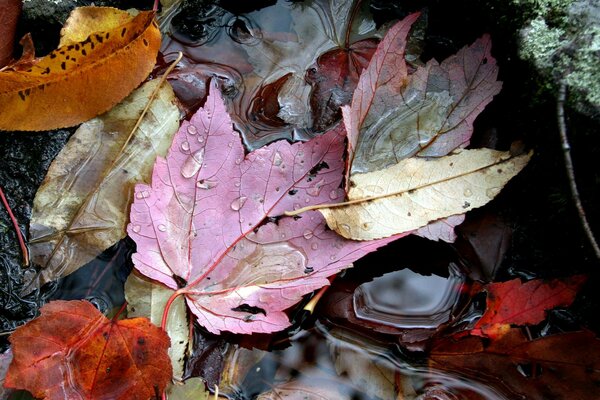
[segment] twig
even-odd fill
[[[0,187],[0,197],[6,209],[10,219],[12,222],[16,232],[17,239],[19,243],[21,250],[23,258],[23,265],[28,267],[29,263],[29,257],[28,250],[22,235],[17,221],[11,209],[5,196],[1,186]]]
[[[568,139],[565,118],[564,106],[566,98],[566,82],[561,82],[559,89],[557,103],[557,112],[559,133],[560,135],[567,174],[572,196],[574,202],[585,233],[595,253],[596,257],[600,260],[600,248],[596,240],[593,232],[589,224],[582,204],[577,186],[574,172],[574,168],[570,152],[570,147]]]

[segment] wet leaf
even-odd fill
[[[7,371],[12,360],[13,356],[12,350],[10,348],[4,352],[0,354],[0,398],[3,399],[7,398],[13,391],[4,387],[4,383]]]
[[[600,381],[600,342],[591,331],[562,333],[529,341],[521,331],[521,329],[511,329],[501,339],[490,341],[484,338],[472,336],[458,340],[446,339],[434,344],[431,353],[430,367],[436,369],[466,376],[475,380],[484,380],[488,384],[492,384],[509,398],[546,399],[589,399],[591,393],[597,393],[596,382]]]
[[[307,71],[307,81],[313,88],[310,99],[313,116],[313,130],[322,131],[339,119],[341,115],[340,107],[351,103],[352,96],[362,71],[368,64],[378,44],[377,39],[367,39],[354,43],[347,48],[341,48],[330,51],[320,56],[313,67]]]
[[[346,35],[348,27],[352,25],[347,42],[351,44],[363,39],[373,37],[376,31],[366,3],[353,15],[354,0],[317,0],[309,2],[271,2],[260,11],[243,15],[235,14],[217,6],[200,17],[184,9],[173,20],[171,37],[166,37],[161,50],[169,63],[180,50],[184,53],[186,61],[184,66],[170,76],[177,80],[174,86],[178,97],[184,96],[186,104],[192,107],[199,105],[204,101],[209,87],[208,80],[216,74],[222,78],[226,95],[231,101],[228,106],[235,124],[243,134],[245,142],[250,148],[257,148],[270,142],[284,138],[289,140],[308,139],[313,136],[314,115],[309,102],[312,88],[304,78],[317,57],[332,50],[346,47]],[[189,29],[192,26],[202,26],[200,30]]]
[[[393,101],[406,83],[408,72],[404,56],[407,41],[407,37],[412,25],[419,17],[419,12],[410,15],[390,28],[378,46],[367,67],[361,75],[353,95],[352,105],[341,108],[348,135],[348,144],[349,160],[348,169],[352,166],[358,148],[364,140],[362,132],[382,117],[389,106],[398,103]]]
[[[167,389],[167,398],[170,400],[202,400],[215,399],[206,389],[205,384],[202,378],[196,377],[187,380],[183,383],[179,383],[171,384]]]
[[[10,62],[13,56],[13,48],[16,28],[22,6],[22,0],[2,0],[0,4],[0,68]]]
[[[330,349],[337,374],[348,378],[363,393],[371,398],[392,399],[397,398],[396,377],[396,370],[391,362],[384,360],[375,360],[368,356],[364,350],[345,346],[338,346],[333,341],[330,345]]]
[[[510,325],[531,325],[536,324],[544,320],[546,316],[546,311],[556,307],[566,307],[572,303],[579,289],[587,279],[580,275],[563,280],[556,279],[547,282],[540,280],[534,280],[524,283],[517,279],[506,282],[489,284],[484,287],[487,293],[487,309],[470,333],[474,335],[496,337],[510,330]]]
[[[133,196],[133,186],[136,182],[149,180],[152,165],[157,154],[165,154],[179,123],[179,113],[172,90],[167,83],[161,87],[149,110],[138,129],[129,137],[158,81],[153,81],[144,85],[111,111],[82,125],[76,132],[53,162],[45,179],[35,197],[30,230],[31,259],[43,269],[28,290],[73,272],[126,235],[125,230],[128,208]]]
[[[100,32],[111,31],[130,22],[134,16],[133,13],[115,8],[107,7],[84,6],[73,9],[61,30],[61,38],[58,47],[61,48],[65,46],[76,44],[85,40],[93,33]]]
[[[135,273],[131,273],[125,283],[125,296],[127,303],[127,317],[147,317],[154,325],[161,326],[163,314],[168,298],[173,294],[173,290],[150,280]],[[173,377],[178,380],[182,380],[185,360],[187,359],[190,328],[188,322],[186,306],[183,298],[177,298],[172,304],[167,318],[166,331],[171,341],[171,346],[168,351],[173,369]]]
[[[343,108],[344,120],[348,130],[352,172],[368,172],[382,169],[414,155],[427,157],[444,155],[469,143],[473,128],[472,124],[476,117],[500,90],[502,84],[496,80],[498,69],[490,52],[491,42],[489,37],[485,36],[439,64],[434,59],[408,76],[404,56],[407,34],[419,14],[412,14],[391,28],[379,45],[368,66],[361,76],[351,106]]]
[[[298,302],[304,294],[328,284],[327,277],[346,267],[355,260],[395,238],[382,241],[362,242],[347,241],[326,229],[323,218],[317,213],[306,213],[300,218],[281,217],[285,210],[307,205],[340,201],[344,192],[339,188],[343,173],[344,129],[339,127],[308,142],[291,144],[286,141],[280,141],[245,155],[239,134],[234,131],[220,95],[214,88],[203,109],[199,110],[189,122],[184,122],[174,140],[167,158],[157,158],[151,186],[138,184],[127,233],[136,241],[138,252],[132,257],[136,268],[145,275],[185,294],[188,306],[205,328],[214,333],[226,330],[238,333],[274,332],[290,325],[284,310]]]
[[[5,381],[5,387],[29,390],[35,397],[51,400],[59,400],[79,398],[94,400],[108,399],[147,400],[164,389],[171,376],[170,361],[166,351],[169,346],[169,338],[164,332],[144,318],[139,318],[117,321],[109,320],[89,303],[85,301],[53,301],[42,307],[40,317],[17,329],[10,339],[13,347],[14,357]]]
[[[508,152],[502,152],[486,149],[465,150],[442,158],[429,160],[418,158],[405,159],[387,169],[362,174],[356,173],[351,176],[347,202],[319,209],[326,219],[328,226],[346,238],[357,240],[370,240],[412,231],[442,218],[463,213],[474,208],[484,205],[496,196],[504,185],[526,165],[530,155],[511,156]]]
[[[290,400],[328,400],[332,399],[341,400],[349,400],[353,398],[348,392],[339,387],[339,382],[329,380],[315,379],[306,379],[300,380],[292,381],[277,385],[273,389],[258,396],[256,400],[279,400],[283,399]]]
[[[17,62],[14,66],[0,72],[0,109],[12,111],[0,114],[0,130],[45,130],[76,125],[106,111],[124,98],[147,77],[154,65],[160,42],[160,33],[154,21],[154,12],[141,12],[135,17],[130,17],[129,21],[115,28],[93,33],[89,32],[67,30],[72,37],[79,39],[87,34],[87,38],[81,41],[63,46],[31,64],[21,65]],[[114,17],[115,11],[109,8],[99,14],[109,14],[109,21]]]

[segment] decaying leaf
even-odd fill
[[[339,382],[330,380],[314,379],[305,378],[298,380],[283,383],[276,386],[270,391],[260,394],[256,400],[278,400],[282,399],[291,400],[329,400],[333,399],[340,400],[352,400],[352,394],[339,385]]]
[[[115,8],[107,7],[84,6],[73,9],[62,28],[60,33],[61,37],[58,47],[60,48],[82,42],[87,39],[89,35],[98,32],[104,32],[113,30],[130,22],[136,14]]]
[[[163,391],[171,377],[171,366],[167,351],[170,339],[161,329],[153,325],[145,317],[117,321],[109,320],[87,301],[53,301],[42,307],[40,317],[17,329],[10,338],[13,348],[14,357],[5,380],[5,387],[29,390],[35,397],[51,400],[77,399],[90,400],[146,400]]]
[[[520,329],[514,328],[500,339],[490,341],[485,338],[470,336],[459,340],[445,339],[434,344],[431,353],[430,364],[432,368],[466,376],[475,380],[486,379],[486,384],[492,384],[510,399],[589,399],[594,397],[593,393],[597,393],[597,383],[600,379],[600,342],[593,332],[587,331],[563,333],[540,338],[530,341]]]
[[[136,241],[138,252],[132,256],[136,268],[145,275],[185,294],[188,306],[198,319],[199,323],[215,334],[225,330],[239,333],[271,332],[283,329],[290,324],[284,310],[298,302],[304,294],[328,284],[327,276],[334,274],[369,252],[394,239],[366,242],[347,241],[327,229],[319,213],[306,213],[300,218],[279,217],[287,210],[307,205],[340,201],[344,195],[340,185],[343,173],[344,131],[341,126],[308,142],[291,144],[286,141],[280,141],[245,155],[239,134],[234,131],[219,93],[214,88],[204,105],[189,122],[184,122],[175,138],[166,159],[157,158],[153,174],[152,185],[137,185],[128,233]]]
[[[586,280],[584,276],[579,275],[563,280],[556,279],[546,282],[539,280],[533,280],[522,284],[518,278],[507,282],[493,283],[484,286],[487,293],[487,309],[470,333],[475,335],[496,337],[509,331],[511,325],[532,325],[541,322],[546,316],[546,311],[556,307],[567,306],[573,302],[578,290]]]
[[[203,379],[198,377],[188,379],[182,383],[175,383],[170,385],[167,389],[167,398],[170,400],[203,400],[216,399],[206,389]]]
[[[495,197],[504,185],[526,165],[530,155],[512,156],[508,153],[487,149],[462,150],[455,154],[437,159],[412,158],[403,160],[397,164],[382,170],[363,174],[358,173],[351,175],[350,188],[347,202],[325,208],[317,207],[327,220],[328,226],[344,237],[355,240],[370,240],[412,231],[439,219],[462,213],[485,204]]]
[[[125,283],[125,296],[127,303],[127,317],[146,317],[155,325],[160,326],[167,301],[172,294],[173,290],[132,272]],[[186,306],[183,298],[176,298],[172,304],[167,318],[166,331],[171,341],[171,346],[168,351],[173,369],[173,377],[178,380],[182,380],[185,360],[188,354],[188,349],[190,328],[188,322]]]
[[[124,98],[141,82],[146,78],[154,66],[160,42],[160,33],[154,21],[154,12],[141,12],[135,17],[131,17],[128,22],[109,30],[97,32],[72,32],[72,38],[80,38],[89,35],[86,39],[63,46],[31,64],[20,66],[18,62],[0,73],[0,124],[0,130],[46,130],[75,125],[106,111]],[[109,8],[99,14],[108,14],[110,19],[114,17],[115,11]]]
[[[148,181],[156,154],[165,154],[179,123],[179,114],[172,89],[167,83],[162,86],[138,129],[131,135],[133,127],[140,116],[158,82],[152,80],[134,92],[124,101],[109,112],[82,125],[76,132],[53,162],[45,179],[35,197],[30,229],[30,245],[32,260],[42,268],[40,273],[29,289],[70,273],[94,258],[104,250],[125,236],[125,229],[128,208],[133,196],[133,186],[136,182]]]
[[[370,172],[390,166],[405,158],[415,155],[424,156],[443,156],[455,149],[468,145],[473,129],[473,122],[477,116],[500,90],[502,84],[496,80],[498,69],[490,52],[491,42],[489,37],[485,36],[439,64],[433,59],[409,76],[404,56],[407,35],[412,25],[420,14],[416,13],[409,16],[391,28],[379,45],[368,66],[361,76],[351,105],[343,108],[344,120],[348,130],[351,167],[353,172]]]
[[[13,48],[16,29],[22,6],[22,0],[1,0],[0,5],[0,68],[4,67],[9,62],[10,62],[13,56]]]

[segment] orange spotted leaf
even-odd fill
[[[167,353],[170,341],[166,333],[145,318],[126,319],[117,321],[108,319],[87,301],[53,301],[42,307],[40,317],[17,329],[10,337],[14,356],[4,383],[5,387],[28,390],[37,398],[52,400],[77,399],[112,400],[124,399],[131,400],[146,400],[163,391],[172,374],[171,363]]]
[[[495,337],[501,336],[510,330],[510,325],[529,325],[536,324],[544,320],[546,311],[556,307],[568,306],[573,302],[578,290],[585,281],[585,276],[574,276],[564,280],[555,279],[550,281],[534,280],[524,283],[517,279],[506,282],[489,284],[484,287],[487,292],[487,310],[471,332],[472,335]]]
[[[154,21],[154,12],[141,12],[136,17],[130,16],[128,22],[105,30],[92,33],[83,40],[63,45],[46,56],[25,67],[18,62],[0,72],[0,110],[9,110],[10,112],[0,111],[0,130],[20,130],[31,131],[52,129],[76,125],[106,111],[124,98],[147,77],[154,65],[160,42],[160,33]],[[114,9],[107,8],[106,13],[114,20]]]

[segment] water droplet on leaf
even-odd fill
[[[232,201],[232,202],[230,205],[231,209],[235,211],[239,211],[243,206],[247,199],[247,197],[243,196],[241,196]]]
[[[190,178],[198,173],[202,164],[204,157],[204,147],[189,156],[185,161],[182,166],[181,171],[181,175],[185,178]]]
[[[165,232],[167,228],[166,227],[164,224],[159,224],[157,227],[157,229],[161,232]]]
[[[303,237],[308,240],[309,238],[310,240],[313,236],[313,231],[306,229],[303,233]]]

